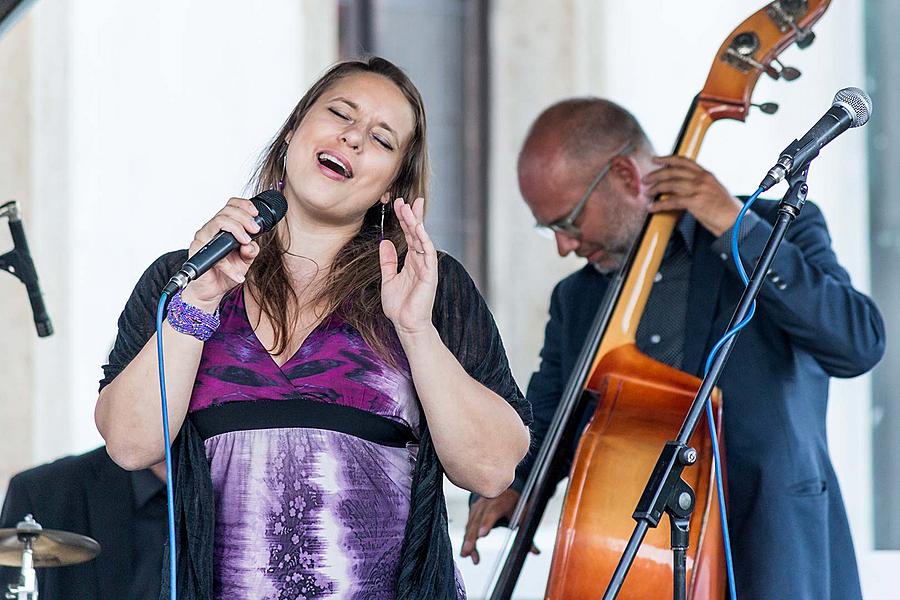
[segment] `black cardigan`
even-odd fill
[[[508,401],[516,409],[526,426],[531,424],[531,409],[513,379],[503,345],[490,311],[463,266],[451,256],[441,253],[439,257],[439,281],[432,318],[442,340],[469,375]],[[178,596],[183,600],[212,600],[212,565],[214,522],[214,498],[209,468],[202,440],[188,417],[173,444],[173,464],[175,483],[175,508],[178,580]],[[154,334],[157,304],[162,288],[186,259],[187,251],[181,250],[163,255],[147,268],[135,287],[118,321],[118,334],[107,363],[103,366],[104,378],[99,382],[101,390],[124,369]],[[432,520],[424,528],[438,531],[440,550],[427,549],[428,556],[437,556],[443,572],[452,574],[452,555],[446,527],[446,504],[439,484],[426,492],[419,483],[422,473],[420,467],[432,457],[423,456],[422,452],[435,453],[426,433],[413,477],[410,519]],[[168,550],[164,562],[161,600],[169,598]],[[413,564],[404,565],[401,557],[401,571],[415,571]],[[433,598],[434,591],[421,590],[421,597]],[[407,526],[404,547],[409,540],[413,527]],[[446,597],[455,596],[455,590],[446,590]]]

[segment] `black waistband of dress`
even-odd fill
[[[189,417],[204,441],[214,436],[229,432],[279,428],[312,428],[340,432],[382,445],[392,447],[404,447],[409,443],[418,443],[411,428],[388,418],[356,408],[304,398],[294,399],[246,401],[229,402],[192,412]]]

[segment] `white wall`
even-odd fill
[[[26,112],[35,115],[31,123],[32,147],[26,150],[34,198],[23,198],[29,205],[31,244],[57,334],[36,344],[33,371],[35,409],[31,463],[89,449],[101,443],[92,416],[100,370],[116,332],[115,320],[139,275],[154,258],[168,250],[187,247],[195,230],[232,196],[242,195],[258,155],[308,86],[337,56],[336,6],[333,2],[262,1],[223,3],[206,0],[145,3],[45,0],[35,3],[27,21],[33,26],[29,49],[33,95]],[[3,44],[21,43],[21,36],[6,35]]]

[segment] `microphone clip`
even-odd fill
[[[790,145],[783,150],[777,162],[767,173],[760,186],[765,191],[782,181],[785,177],[789,177],[800,170],[805,166],[808,166],[809,162],[819,154],[818,149],[812,141],[804,145],[800,140],[795,139]],[[802,156],[802,160],[798,162],[794,159],[799,156]]]
[[[0,269],[8,272],[24,283],[26,283],[22,273],[24,266],[16,248],[4,254],[0,255]],[[0,205],[0,218],[8,218],[10,223],[20,222],[21,216],[17,201],[12,200]]]
[[[11,200],[0,206],[0,218],[8,217],[10,221],[17,221],[22,217],[18,208],[18,204],[16,200]]]
[[[810,166],[810,162],[806,162],[789,173],[787,177],[788,186],[788,190],[783,197],[779,205],[779,212],[789,214],[792,218],[796,218],[805,204],[807,199],[809,188],[807,182],[808,174]]]

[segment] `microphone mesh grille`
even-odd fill
[[[287,202],[283,194],[275,190],[265,190],[250,200],[257,208],[263,221],[262,228],[262,232],[270,231],[275,225],[279,221],[284,217],[287,211]]]
[[[872,110],[872,102],[869,96],[863,90],[853,87],[848,87],[838,91],[833,100],[833,104],[841,104],[853,112],[853,121],[850,127],[858,127],[863,125],[869,120]]]

